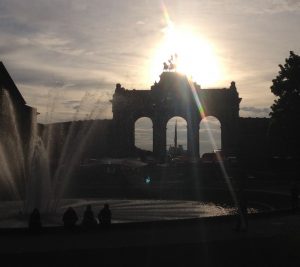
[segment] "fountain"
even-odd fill
[[[30,127],[27,140],[23,137],[16,103],[12,99],[10,94],[7,89],[2,89],[1,99],[1,122],[7,133],[1,132],[0,147],[0,160],[1,164],[0,181],[1,187],[0,196],[2,200],[16,201],[20,213],[27,214],[31,212],[34,208],[38,208],[42,214],[56,213],[74,170],[79,164],[88,139],[93,132],[95,127],[95,121],[91,119],[97,116],[98,101],[97,100],[86,118],[90,123],[84,123],[82,127],[78,127],[78,116],[80,112],[80,107],[92,97],[88,93],[83,97],[79,106],[74,115],[73,121],[69,123],[65,135],[64,141],[55,167],[50,166],[50,158],[56,145],[53,140],[55,131],[53,124],[46,125],[43,130],[38,129],[38,126],[34,118],[30,119]]]
[[[81,123],[76,122],[79,110],[74,115],[74,121],[69,123],[65,134],[65,138],[54,169],[49,162],[55,147],[55,124],[50,124],[42,130],[38,129],[37,123],[32,118],[29,131],[30,133],[27,143],[22,140],[21,130],[18,121],[16,108],[8,92],[4,89],[2,111],[7,114],[5,118],[6,126],[11,134],[2,137],[0,141],[0,161],[2,165],[2,171],[0,175],[1,190],[6,193],[6,199],[10,201],[0,206],[0,213],[7,216],[2,217],[3,225],[11,224],[16,227],[26,225],[26,216],[21,218],[17,216],[18,211],[23,214],[27,214],[37,207],[44,215],[49,217],[53,225],[59,224],[62,211],[69,205],[73,205],[81,215],[86,204],[93,204],[93,208],[100,209],[106,200],[102,199],[78,199],[68,200],[64,199],[64,193],[69,184],[75,168],[78,166],[89,139],[95,130],[96,122],[90,119],[94,117],[97,111],[97,102],[86,118],[89,122]],[[180,218],[179,214],[173,212],[174,208],[182,211],[185,217],[203,216],[203,213],[212,213],[222,215],[232,211],[210,204],[205,206],[200,202],[195,201],[145,200],[125,200],[109,199],[114,208],[114,221],[121,222],[147,220],[156,220],[162,218],[168,219]],[[127,215],[132,214],[132,210],[136,210],[134,217]],[[86,96],[80,102],[88,101]],[[8,215],[8,209],[12,209]]]
[[[24,192],[23,191],[25,183],[26,175],[26,166],[24,148],[22,140],[21,142],[20,129],[19,131],[18,126],[15,109],[9,94],[7,90],[3,90],[2,99],[2,118],[4,126],[3,128],[7,131],[5,133],[1,132],[0,149],[0,154],[3,171],[1,172],[0,177],[1,182],[4,184],[6,190],[10,193],[12,198],[18,199],[22,198]]]
[[[5,216],[0,219],[5,222],[0,225],[7,225],[14,221],[12,226],[24,226],[24,216],[22,225],[15,223],[17,213],[27,214],[37,207],[43,215],[51,214],[51,218],[55,225],[60,222],[62,211],[71,204],[81,215],[85,204],[91,204],[99,210],[107,200],[101,199],[75,199],[71,200],[65,199],[65,192],[76,169],[79,165],[89,141],[97,129],[97,120],[93,120],[97,115],[99,103],[94,101],[91,109],[85,118],[85,122],[77,122],[80,108],[93,97],[87,94],[82,99],[74,115],[73,121],[65,124],[65,128],[60,125],[57,129],[55,123],[39,128],[34,118],[35,114],[31,112],[31,118],[27,118],[24,126],[20,116],[18,104],[11,96],[8,90],[0,88],[0,120],[1,125],[0,134],[0,161],[1,165],[0,180],[0,214]],[[205,204],[199,200],[195,201],[177,200],[160,200],[110,199],[114,209],[114,220],[120,222],[128,221],[188,218],[222,215],[232,212],[233,207],[225,208],[211,203]],[[52,162],[54,151],[59,146],[55,142],[57,131],[63,129],[64,140],[61,144],[55,164]],[[135,192],[139,193],[139,189],[145,186],[152,187],[151,183],[146,185],[141,185]],[[26,127],[27,132],[23,134]]]
[[[48,204],[46,204],[51,195],[50,179],[47,164],[46,154],[43,150],[43,144],[37,133],[37,129],[35,121],[31,119],[31,126],[29,130],[29,137],[27,141],[24,141],[24,136],[21,135],[21,129],[17,115],[18,113],[16,109],[15,104],[7,90],[4,89],[2,95],[2,116],[4,115],[3,123],[5,123],[5,133],[2,132],[0,143],[0,158],[2,166],[2,171],[0,174],[0,179],[3,190],[2,195],[6,192],[5,199],[18,200],[21,204],[20,210],[25,213],[29,212],[35,207],[39,208],[42,211],[46,211]]]

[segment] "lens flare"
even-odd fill
[[[161,42],[157,47],[152,66],[152,71],[151,75],[155,81],[162,69],[164,60],[166,63],[172,54],[179,55],[176,59],[176,66],[175,70],[185,74],[188,78],[192,94],[198,109],[199,115],[203,120],[206,116],[204,107],[202,104],[194,84],[194,80],[203,87],[209,87],[216,84],[224,76],[222,66],[217,58],[214,46],[200,34],[196,32],[193,32],[191,27],[177,27],[172,21],[166,7],[162,2],[162,8],[166,25],[167,25],[162,31],[164,35]],[[217,154],[218,160],[222,173],[234,202],[237,207],[238,201],[225,166],[219,154]],[[214,149],[217,150],[217,146],[209,126],[205,124],[211,143]]]
[[[227,185],[233,200],[235,204],[235,206],[238,206],[238,201],[228,174],[224,164],[223,160],[220,155],[217,152],[216,157],[217,155],[217,160],[220,166],[222,173],[223,176]],[[201,119],[203,119],[206,117],[205,112],[200,100],[193,82],[189,79],[189,83],[193,96],[199,112]],[[215,140],[209,127],[208,124],[204,124],[206,128],[209,138],[214,150],[217,150],[218,148],[216,144]]]

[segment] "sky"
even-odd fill
[[[112,118],[111,105],[109,101],[112,97],[116,83],[120,83],[127,89],[149,89],[162,71],[162,63],[167,60],[168,47],[167,42],[182,44],[182,40],[178,42],[168,39],[170,35],[170,28],[182,33],[181,37],[194,43],[195,47],[182,46],[182,53],[189,51],[196,61],[189,64],[197,73],[192,77],[204,88],[229,87],[231,81],[235,81],[239,94],[243,99],[240,106],[240,116],[262,117],[267,116],[274,98],[270,91],[270,87],[279,70],[278,66],[288,57],[290,50],[300,54],[300,37],[299,33],[300,17],[300,0],[213,0],[209,1],[197,0],[164,0],[91,0],[87,1],[77,0],[0,0],[0,59],[5,65],[29,106],[36,107],[39,113],[39,122],[46,123],[76,119],[95,118]],[[216,72],[206,73],[209,68],[215,68]],[[215,79],[209,80],[205,78],[215,74]]]

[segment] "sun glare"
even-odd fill
[[[152,69],[151,78],[156,80],[162,69],[163,62],[167,62],[171,55],[176,54],[178,55],[176,63],[177,71],[185,74],[201,85],[203,87],[209,87],[216,84],[222,77],[221,67],[216,56],[213,46],[209,42],[199,35],[192,32],[188,29],[182,28],[176,28],[174,24],[170,22],[167,28],[164,29],[164,38],[158,46],[154,56],[154,58],[151,69]]]

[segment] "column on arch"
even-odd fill
[[[161,119],[157,119],[153,120],[153,152],[155,157],[160,160],[164,160],[166,156],[166,124],[165,120]]]
[[[188,153],[189,157],[194,158],[199,158],[199,127],[200,121],[198,120],[192,120],[187,122],[187,145]]]
[[[128,121],[127,127],[126,131],[127,129],[127,143],[130,151],[132,151],[134,149],[135,145],[135,134],[134,129],[135,131],[134,125],[135,127],[135,122],[131,117]]]
[[[224,154],[229,154],[236,153],[239,148],[238,147],[238,141],[239,137],[238,132],[238,121],[236,118],[232,117],[231,118],[227,118],[222,121],[222,130],[221,134],[222,144],[222,150],[226,153]]]
[[[127,156],[134,148],[134,124],[133,120],[132,120],[125,115],[124,116],[120,116],[116,119],[113,120],[113,126],[112,124],[113,129],[112,133],[113,137],[112,136],[114,150],[117,156]]]
[[[222,151],[226,154],[228,150],[228,139],[230,135],[229,130],[230,132],[230,128],[229,128],[227,123],[226,120],[223,119],[221,122],[221,147]]]

